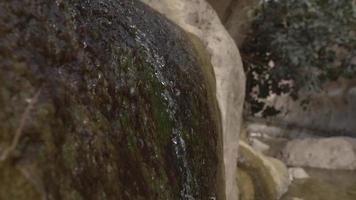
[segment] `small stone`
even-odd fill
[[[294,197],[292,198],[290,199],[292,200],[304,200],[302,198]]]
[[[306,171],[302,168],[289,168],[288,170],[290,178],[291,182],[292,181],[296,179],[305,179],[309,178],[309,176]]]
[[[250,140],[251,146],[253,149],[259,152],[264,153],[270,149],[270,146],[266,144],[255,138],[251,138]]]
[[[249,135],[251,137],[262,137],[262,134],[258,132],[250,132]]]

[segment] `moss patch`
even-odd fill
[[[249,174],[244,171],[243,169],[239,168],[238,169],[237,176],[237,180],[239,191],[239,199],[242,200],[254,200],[255,198],[255,188],[252,180]]]
[[[253,199],[260,200],[273,200],[277,199],[276,186],[271,175],[271,174],[264,164],[262,160],[252,152],[249,148],[244,145],[240,145],[239,154],[240,156],[238,166],[250,176],[253,182],[255,194],[255,198]]]

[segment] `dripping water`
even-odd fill
[[[186,147],[185,142],[182,135],[183,126],[180,120],[174,120],[178,109],[177,104],[175,100],[172,96],[170,92],[167,88],[175,88],[173,82],[166,79],[162,73],[162,69],[166,68],[164,60],[158,53],[154,46],[147,38],[144,33],[131,24],[130,29],[135,35],[136,42],[140,44],[144,50],[144,53],[146,53],[147,60],[154,68],[154,73],[158,81],[164,86],[164,90],[161,94],[161,96],[165,101],[167,105],[168,109],[166,111],[168,112],[170,120],[175,122],[175,127],[172,128],[172,137],[171,141],[174,148],[174,152],[177,160],[179,164],[178,168],[183,178],[182,189],[180,192],[182,199],[192,200],[196,199],[193,196],[194,193],[193,188],[197,183],[193,176],[188,163],[187,156]]]

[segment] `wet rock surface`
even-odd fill
[[[213,66],[216,78],[217,94],[217,98],[222,118],[223,136],[224,166],[226,193],[226,200],[238,200],[237,185],[235,181],[236,173],[236,165],[238,154],[238,144],[242,121],[242,114],[245,92],[245,76],[239,52],[233,40],[224,27],[215,11],[205,0],[140,0],[142,1],[167,17],[185,30],[195,35],[200,39],[211,56],[211,62]]]
[[[0,199],[131,199],[206,199],[218,196],[219,156],[220,120],[215,99],[212,69],[198,48],[189,41],[189,37],[178,28],[140,3],[132,0],[55,1],[37,0],[5,0],[0,2],[0,154]]]

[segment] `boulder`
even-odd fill
[[[289,141],[283,150],[283,159],[287,165],[291,166],[302,167],[310,167],[328,169],[351,170],[356,170],[356,139],[345,137],[332,137],[330,138],[315,138],[297,139]]]
[[[65,200],[127,199],[131,200],[204,199],[223,199],[223,191],[219,189],[223,179],[221,165],[222,151],[220,115],[214,92],[215,85],[213,70],[202,44],[177,26],[139,1],[133,0],[50,1],[46,0],[26,1],[6,1],[0,1],[0,200],[36,200],[40,199]]]
[[[239,48],[241,47],[244,40],[248,34],[254,18],[253,12],[260,7],[261,1],[257,0],[218,0],[220,1],[214,0],[207,0],[217,12],[226,28],[229,33],[235,41]]]
[[[222,119],[223,135],[224,162],[225,172],[226,196],[227,200],[237,200],[236,181],[235,182],[236,173],[236,165],[238,153],[238,143],[242,117],[242,110],[245,92],[245,77],[239,52],[233,40],[225,29],[216,13],[205,0],[141,0],[156,10],[164,15],[187,31],[197,36],[204,44],[211,56],[211,62],[213,66],[216,78],[217,90],[217,97]]]
[[[256,151],[251,147],[244,142],[240,142],[240,150],[238,166],[250,175],[253,181],[255,196],[255,200],[276,200],[280,198],[283,194],[287,192],[290,180],[287,168],[282,162],[274,158],[265,156],[259,152]]]

